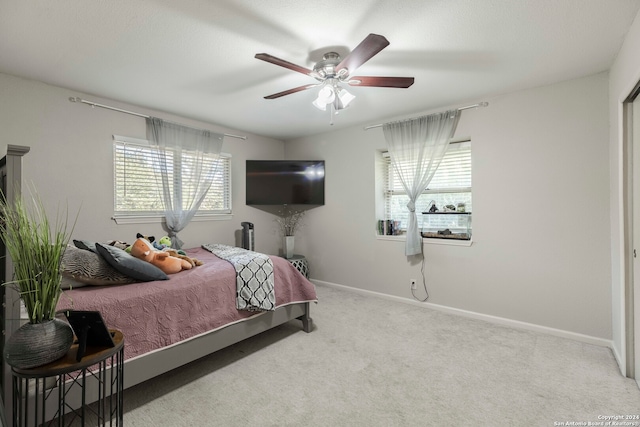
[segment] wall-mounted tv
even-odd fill
[[[246,205],[311,205],[315,206],[324,205],[325,173],[325,165],[323,160],[312,161],[288,160],[282,161],[260,160],[246,160]]]

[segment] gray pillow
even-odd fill
[[[74,239],[73,242],[75,246],[76,247],[80,249],[91,251],[95,253],[97,253],[96,247],[94,242],[92,242],[84,240],[78,240]]]
[[[150,263],[134,257],[123,250],[116,247],[99,243],[95,243],[98,254],[114,268],[120,272],[139,281],[167,280],[170,278],[161,270]]]
[[[68,283],[70,280],[89,285],[107,285],[126,284],[135,282],[134,279],[119,272],[109,265],[102,257],[95,253],[88,250],[83,250],[71,245],[68,245],[62,257],[62,265],[63,269],[62,273],[63,279],[63,288],[69,288]],[[71,285],[74,288],[79,286]]]

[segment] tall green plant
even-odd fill
[[[28,209],[22,197],[18,197],[16,201],[9,204],[3,196],[0,202],[0,235],[11,258],[14,266],[14,279],[6,284],[15,286],[26,307],[30,323],[40,323],[54,318],[58,301],[61,294],[61,261],[70,237],[66,221],[61,221],[58,216],[55,222],[51,224],[41,201],[38,197],[32,196],[32,210]]]

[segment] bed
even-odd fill
[[[290,262],[277,256],[270,256],[274,271],[275,309],[266,311],[237,310],[236,305],[236,272],[233,265],[201,247],[186,250],[187,255],[202,261],[202,265],[169,276],[168,280],[134,281],[122,284],[76,287],[65,291],[58,305],[58,309],[91,310],[100,311],[108,327],[122,331],[125,339],[124,388],[130,387],[282,324],[296,319],[301,320],[303,331],[311,332],[313,324],[310,314],[310,305],[316,301],[315,287]],[[29,151],[28,147],[9,146],[7,155],[0,165],[3,189],[9,201],[16,195],[12,189],[19,189],[21,178],[21,158]],[[3,315],[4,342],[19,325],[19,307],[7,302],[17,300],[17,296],[7,287],[2,287],[5,301]],[[88,381],[85,387],[86,404],[98,399],[97,384]],[[10,390],[10,368],[3,362],[3,390]],[[8,420],[12,415],[11,393],[4,393],[4,408]],[[76,408],[82,403],[78,394],[70,393],[66,401]],[[12,275],[12,263],[8,258],[2,266],[5,280]],[[47,403],[47,413],[54,414],[56,409]]]
[[[58,310],[99,310],[108,328],[119,329],[125,335],[125,362],[131,361],[202,336],[236,324],[240,324],[252,320],[267,324],[273,315],[273,311],[258,311],[240,310],[236,308],[237,276],[233,265],[201,247],[184,250],[188,256],[200,260],[204,264],[167,276],[169,280],[155,280],[116,285],[87,286],[65,290],[59,301]],[[276,310],[293,310],[297,307],[302,308],[302,314],[294,317],[301,319],[305,332],[310,332],[312,327],[308,304],[316,300],[315,287],[286,259],[276,256],[269,256],[273,266],[275,302]],[[71,253],[77,252],[88,257],[99,258],[94,252],[70,247],[66,250]],[[125,381],[133,386],[131,377],[125,368]]]

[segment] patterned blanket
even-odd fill
[[[238,310],[259,311],[275,311],[276,302],[274,288],[274,270],[272,261],[267,255],[236,247],[219,244],[206,244],[201,247],[232,264],[236,271],[236,285],[237,289],[236,306]]]

